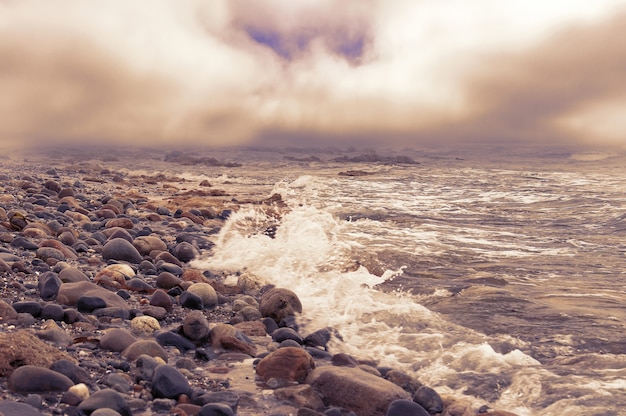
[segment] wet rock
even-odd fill
[[[256,373],[266,381],[272,378],[302,382],[306,379],[308,374],[315,368],[315,364],[311,356],[304,349],[293,347],[287,347],[276,350],[265,357],[257,364]]]
[[[385,374],[385,378],[391,382],[397,385],[409,393],[414,394],[421,387],[421,383],[416,379],[405,373],[399,370],[390,370]]]
[[[62,374],[47,368],[29,365],[25,365],[15,369],[9,378],[9,390],[20,393],[46,392],[59,391],[65,391],[74,384],[69,378]]]
[[[424,409],[421,405],[410,400],[404,399],[401,399],[391,402],[384,416],[430,416],[429,412]]]
[[[439,413],[443,412],[443,402],[439,394],[433,389],[429,387],[425,386],[420,386],[417,390],[413,397],[413,401],[419,404],[431,414]]]
[[[128,346],[122,353],[122,356],[129,361],[135,361],[139,356],[144,354],[152,357],[156,357],[160,358],[165,362],[167,362],[167,354],[163,349],[156,341],[152,340],[139,340]]]
[[[78,408],[81,414],[92,415],[99,409],[111,409],[123,416],[132,416],[132,412],[130,407],[125,401],[124,396],[112,389],[103,389],[98,391],[97,391],[79,405]]]
[[[118,352],[122,352],[137,340],[131,333],[123,329],[118,328],[114,328],[107,331],[105,333],[100,339],[100,343],[99,345],[101,349]]]
[[[191,389],[188,381],[184,375],[174,367],[167,365],[160,365],[155,369],[152,381],[152,393],[154,397],[176,399],[182,394],[189,394]]]
[[[102,252],[102,256],[104,260],[115,260],[126,261],[135,264],[139,264],[143,259],[142,257],[135,247],[128,241],[122,238],[115,238],[108,241],[104,246]]]
[[[201,311],[195,310],[188,313],[183,320],[182,330],[185,337],[195,342],[201,342],[204,340],[208,339],[210,331],[209,326],[209,322]]]
[[[326,405],[342,407],[364,416],[384,414],[390,403],[399,399],[410,399],[410,394],[394,384],[380,377],[375,376],[358,368],[329,366],[324,366],[313,370],[306,379],[306,383],[311,385],[324,399]]]
[[[206,283],[193,283],[187,290],[187,292],[194,294],[200,297],[202,301],[204,308],[210,308],[216,306],[218,303],[218,299],[217,294],[214,288],[210,284]]]
[[[291,290],[280,288],[272,288],[263,294],[259,303],[259,310],[264,317],[270,317],[277,322],[279,322],[286,317],[296,315],[294,314],[302,312],[302,305],[296,294]]]
[[[274,341],[279,343],[286,340],[293,340],[299,344],[303,344],[304,340],[296,331],[291,328],[279,328],[271,334],[273,341]]]
[[[312,333],[308,335],[304,338],[304,345],[311,347],[322,347],[327,352],[327,345],[330,340],[332,335],[331,331],[327,328],[323,328]]]

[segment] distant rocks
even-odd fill
[[[375,153],[366,153],[356,156],[343,156],[332,159],[332,161],[336,162],[349,163],[380,163],[389,165],[390,164],[399,164],[416,165],[420,163],[413,160],[413,159],[407,156],[402,155],[394,156],[387,156],[379,155]]]
[[[243,165],[235,162],[224,162],[214,158],[210,157],[195,157],[191,155],[184,153],[180,151],[173,151],[166,154],[164,161],[174,163],[181,165],[201,165],[217,167],[239,167]]]

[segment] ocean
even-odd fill
[[[245,151],[215,151],[214,158],[236,162],[242,166],[228,167],[137,161],[134,169],[185,177],[190,184],[208,180],[213,186],[239,198],[263,199],[278,194],[286,207],[274,210],[265,205],[245,204],[232,212],[219,232],[210,236],[215,246],[192,264],[234,281],[240,273],[250,273],[271,284],[293,290],[302,300],[304,312],[298,318],[303,334],[331,326],[338,335],[331,343],[331,352],[343,352],[408,372],[440,393],[468,399],[478,408],[484,405],[526,415],[626,415],[626,376],[626,158],[622,155],[596,154],[462,154],[454,152],[435,154],[408,149],[392,153],[420,163],[395,163],[403,159],[351,158],[363,153],[333,149],[249,149]]]

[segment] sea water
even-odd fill
[[[589,158],[558,154],[550,157],[469,158],[413,156],[417,165],[334,162],[330,153],[317,153],[318,159],[303,162],[283,158],[289,151],[222,154],[240,160],[242,168],[164,166],[192,180],[208,179],[214,187],[232,191],[234,195],[262,199],[278,193],[287,207],[279,213],[263,205],[244,206],[234,211],[213,239],[215,246],[192,265],[231,277],[246,271],[271,284],[293,290],[301,299],[304,311],[298,318],[304,333],[331,326],[340,336],[332,340],[331,350],[378,361],[379,365],[402,369],[439,392],[471,400],[476,409],[485,404],[524,415],[626,415],[626,331],[626,173],[622,158]],[[346,170],[361,170],[361,176],[345,176]],[[265,232],[275,226],[275,235]]]

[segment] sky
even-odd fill
[[[175,0],[0,0],[0,144],[205,144],[214,146],[248,144],[348,144],[394,143],[416,145],[428,143],[520,145],[525,144],[577,145],[582,144],[626,146],[626,0]]]

